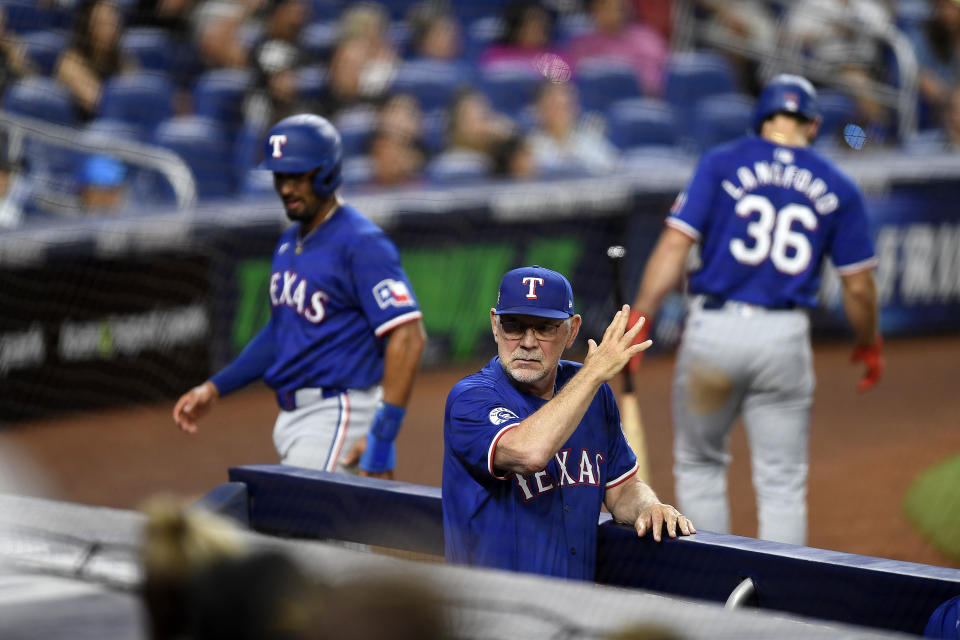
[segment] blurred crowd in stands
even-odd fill
[[[954,149],[960,147],[960,2],[953,0],[811,0],[790,3],[767,0],[488,0],[384,0],[380,3],[339,0],[4,0],[0,14],[1,112],[71,128],[77,141],[101,140],[96,149],[58,145],[0,120],[0,228],[16,227],[29,218],[100,215],[171,198],[156,176],[110,149],[137,142],[172,150],[191,168],[200,200],[263,194],[273,188],[270,174],[250,170],[260,161],[263,134],[276,120],[304,110],[324,115],[340,129],[345,147],[344,181],[350,191],[608,174],[654,152],[694,155],[750,129],[753,99],[763,82],[777,72],[803,72],[820,87],[824,120],[818,145],[825,150],[842,149],[844,125],[853,123],[865,130],[868,149]],[[916,81],[916,130],[904,131],[897,91]],[[905,43],[919,65],[913,81],[897,43]]]

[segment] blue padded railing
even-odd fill
[[[746,577],[754,583],[756,604],[761,608],[863,626],[920,634],[935,607],[960,593],[960,570],[792,545],[701,531],[696,536],[654,542],[649,536],[639,540],[633,528],[614,523],[607,514],[600,515],[596,582],[723,603]],[[201,499],[206,506],[231,516],[259,532],[286,537],[336,539],[436,555],[443,555],[443,532],[440,488],[275,465],[231,467],[228,481]]]

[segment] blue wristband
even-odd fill
[[[360,467],[365,471],[372,473],[380,473],[391,470],[395,467],[395,446],[393,441],[380,439],[372,431],[367,434],[367,446],[360,460]]]
[[[394,441],[398,433],[403,419],[405,415],[405,409],[399,406],[390,404],[385,402],[381,402],[375,415],[370,429],[379,439],[392,442]]]

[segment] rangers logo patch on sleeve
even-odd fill
[[[519,420],[518,416],[510,410],[503,407],[498,407],[491,410],[489,414],[489,420],[493,425],[498,426],[512,420]]]
[[[405,306],[413,306],[415,303],[412,295],[404,282],[391,279],[385,279],[375,285],[372,291],[378,305],[381,309],[385,309],[390,306],[402,307]]]

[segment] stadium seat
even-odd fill
[[[429,162],[426,168],[425,173],[430,182],[440,185],[447,185],[477,182],[489,177],[491,168],[489,161],[485,155],[478,152],[457,150],[442,153]]]
[[[837,91],[819,91],[818,96],[818,103],[820,107],[822,118],[819,137],[824,140],[835,138],[842,132],[844,125],[856,119],[856,106],[852,98],[844,93]]]
[[[143,138],[139,127],[129,122],[118,119],[101,117],[90,122],[85,126],[81,137],[84,142],[99,144],[105,146],[111,142],[117,140],[141,142]]]
[[[193,91],[194,103],[194,112],[198,116],[214,119],[222,125],[229,136],[235,133],[242,123],[244,97],[253,80],[253,73],[245,69],[229,69],[223,68],[206,71],[198,78]]]
[[[499,38],[503,29],[503,22],[497,15],[489,15],[472,20],[464,31],[463,48],[464,57],[469,60],[476,60],[483,51],[487,47]]]
[[[336,46],[339,35],[338,25],[335,19],[330,21],[314,22],[306,26],[301,30],[299,38],[299,45],[312,59],[323,60],[329,60]]]
[[[583,111],[603,111],[615,101],[624,99],[641,97],[642,91],[637,82],[635,70],[632,66],[614,61],[601,59],[589,59],[580,62],[576,67],[574,73],[576,84],[579,90],[580,101]]]
[[[702,151],[747,134],[752,128],[754,107],[752,98],[738,93],[727,93],[707,97],[698,102],[694,112],[693,139],[697,148]]]
[[[346,186],[356,186],[368,184],[372,181],[373,177],[372,163],[368,155],[349,157],[344,160],[342,171],[343,184]]]
[[[32,77],[18,81],[9,87],[3,97],[3,109],[11,113],[42,120],[61,125],[73,125],[76,121],[76,115],[71,97],[66,87],[54,79],[42,77]]]
[[[33,31],[23,34],[20,38],[29,59],[42,75],[49,76],[53,73],[61,53],[65,49],[67,41],[67,34],[61,31],[45,30],[43,31]]]
[[[110,78],[104,87],[99,110],[100,117],[115,119],[130,123],[139,127],[144,136],[148,137],[159,123],[169,118],[172,114],[173,85],[166,76],[156,73],[129,72]]]
[[[447,146],[447,127],[448,121],[446,109],[437,109],[425,113],[421,121],[423,126],[422,133],[423,142],[429,155],[432,155],[440,152]]]
[[[390,93],[408,93],[415,97],[424,111],[447,107],[458,87],[470,81],[469,73],[462,66],[455,63],[430,60],[405,61],[400,67],[393,81]]]
[[[707,52],[685,52],[672,54],[668,64],[665,91],[665,99],[681,116],[684,128],[691,126],[694,107],[701,99],[713,95],[733,92],[737,90],[733,72],[728,62],[718,54]]]
[[[650,98],[635,98],[618,101],[611,105],[607,112],[610,139],[619,148],[623,150],[646,146],[675,145],[679,139],[678,121],[667,103],[661,100]]]
[[[231,196],[234,192],[234,178],[227,135],[222,125],[213,119],[197,116],[180,116],[166,120],[157,127],[154,136],[154,143],[171,150],[180,155],[194,173],[198,198],[207,199]]]
[[[377,113],[371,109],[359,108],[350,110],[338,116],[334,124],[340,133],[344,155],[366,154],[369,141],[377,126]]]
[[[534,101],[539,86],[545,81],[543,77],[533,69],[524,65],[515,67],[503,67],[492,70],[485,70],[481,72],[479,87],[490,100],[495,110],[511,115],[515,114]]]
[[[327,82],[327,75],[326,68],[321,65],[310,65],[297,68],[295,72],[297,90],[301,99],[313,101],[321,98],[326,90]]]
[[[135,60],[140,69],[168,73],[173,71],[176,60],[177,45],[166,31],[157,28],[135,27],[123,34],[121,41],[121,49],[124,55]]]
[[[25,2],[21,1],[9,2],[4,1],[2,7],[6,17],[5,28],[13,32],[22,34],[47,28],[49,20],[46,11],[34,1]]]

